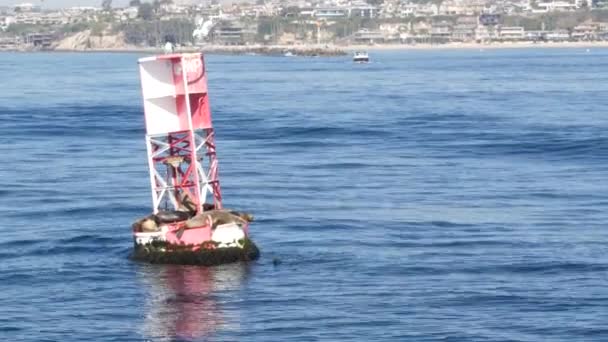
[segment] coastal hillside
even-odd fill
[[[113,33],[109,32],[104,32],[96,35],[92,34],[92,30],[86,30],[65,37],[57,42],[53,49],[58,50],[82,51],[89,50],[101,50],[99,49],[110,50],[114,49],[121,50],[135,47],[126,43],[124,32]]]

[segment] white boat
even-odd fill
[[[354,53],[353,57],[353,61],[359,63],[365,63],[369,62],[369,56],[367,52],[359,51],[358,51]]]

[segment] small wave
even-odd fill
[[[27,283],[37,279],[37,275],[32,272],[30,273],[26,273],[15,271],[11,271],[13,272],[6,273],[0,272],[0,281],[1,281],[5,284],[9,283],[14,284],[22,282]]]
[[[239,139],[247,140],[251,139],[260,140],[272,140],[279,141],[283,139],[295,140],[305,138],[310,141],[320,138],[338,138],[342,137],[350,139],[353,137],[363,138],[376,137],[381,137],[387,134],[387,130],[338,127],[311,126],[307,127],[280,126],[278,127],[268,128],[262,127],[257,130],[250,130],[244,131],[234,129],[233,133],[238,133]]]
[[[5,332],[15,332],[23,330],[22,328],[11,326],[2,326],[1,328],[0,326],[0,331]]]
[[[47,241],[46,240],[40,239],[23,239],[19,240],[11,240],[0,242],[0,248],[8,247],[17,248],[21,248],[35,246],[36,246]]]
[[[10,108],[0,107],[6,126],[5,131],[8,136],[34,135],[40,138],[54,137],[59,135],[66,137],[93,137],[103,135],[107,136],[144,134],[142,109],[136,106],[129,106],[109,105],[107,106],[67,106],[38,108],[34,107]],[[137,113],[142,117],[141,121],[127,120],[131,117]],[[30,113],[45,113],[44,116],[33,115]],[[48,120],[49,116],[53,116],[53,120]],[[42,119],[45,124],[39,124]]]
[[[542,134],[535,135],[520,137],[522,138],[515,137],[510,141],[487,143],[480,143],[474,147],[482,151],[490,151],[494,154],[511,155],[537,155],[547,157],[575,157],[580,158],[585,157],[608,158],[608,152],[605,147],[608,145],[608,137],[603,137],[580,139],[570,139],[562,137],[547,137]]]
[[[112,243],[117,243],[123,240],[115,237],[111,237],[98,235],[86,234],[82,234],[84,235],[80,235],[72,237],[61,239],[58,242],[61,244],[85,243],[97,244]]]
[[[318,164],[317,168],[320,169],[338,169],[336,170],[345,169],[359,169],[376,165],[369,163],[344,162],[341,163],[324,163]]]
[[[58,245],[57,246],[53,246],[45,248],[41,248],[36,251],[31,251],[29,254],[31,255],[44,256],[68,254],[90,253],[92,250],[92,245],[74,245],[70,246]]]
[[[534,273],[546,275],[550,274],[573,273],[604,272],[608,270],[608,265],[604,264],[583,263],[569,262],[543,262],[541,263],[518,263],[507,265],[487,266],[482,268],[478,268],[473,271],[477,272],[481,272],[485,271],[493,273],[505,273],[528,274]]]

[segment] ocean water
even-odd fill
[[[136,54],[0,54],[0,142],[2,157],[0,174],[0,341],[604,341],[608,341],[608,102],[608,49],[523,50],[371,52],[372,64],[352,64],[348,58],[295,58],[252,56],[207,56],[211,103],[216,130],[221,181],[226,206],[254,213],[251,234],[263,253],[257,262],[208,268],[137,264],[126,259],[132,247],[130,223],[151,210]]]

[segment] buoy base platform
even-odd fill
[[[229,247],[217,247],[211,243],[204,244],[196,246],[173,245],[163,241],[156,241],[145,244],[134,244],[134,249],[130,257],[131,260],[156,264],[169,264],[190,265],[213,266],[237,262],[243,262],[257,260],[260,255],[260,251],[253,241],[249,239],[239,240],[241,246]]]

